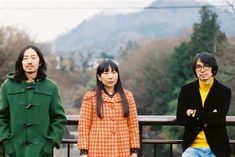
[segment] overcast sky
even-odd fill
[[[43,0],[39,1],[31,0],[26,1],[22,0],[13,1],[11,0],[0,0],[0,26],[13,26],[20,29],[24,30],[34,39],[38,42],[44,42],[55,39],[58,35],[67,32],[81,23],[83,20],[88,19],[100,12],[106,12],[107,14],[122,13],[137,12],[152,3],[154,0],[72,0]],[[205,1],[213,3],[223,4],[226,0],[197,0],[200,1]],[[235,0],[228,0],[234,2]]]

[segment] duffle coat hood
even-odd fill
[[[64,110],[61,101],[58,88],[56,84],[51,80],[46,78],[45,80],[37,80],[33,83],[19,82],[15,82],[13,74],[8,74],[8,79],[2,84],[0,92],[0,142],[2,142],[5,149],[5,153],[12,157],[35,157],[52,156],[54,146],[59,148],[64,131],[66,123],[66,118]]]

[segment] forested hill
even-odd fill
[[[157,0],[140,12],[128,14],[109,15],[106,13],[101,13],[86,21],[84,21],[71,31],[58,37],[52,44],[58,54],[67,55],[71,52],[91,52],[97,55],[103,52],[109,53],[115,56],[119,56],[122,49],[126,47],[129,40],[133,42],[148,39],[152,39],[176,36],[191,32],[193,23],[197,22],[200,16],[199,13],[200,6],[208,4],[200,2],[185,0]],[[223,30],[228,35],[235,35],[235,30],[233,26],[235,25],[234,15],[230,14],[221,7],[217,8],[210,8],[218,15],[219,19],[222,32]]]

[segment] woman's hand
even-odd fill
[[[133,153],[132,152],[131,157],[138,157],[138,154],[137,153]]]

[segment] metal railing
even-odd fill
[[[166,139],[143,139],[143,127],[148,125],[151,126],[155,125],[158,126],[168,125],[169,126],[180,126],[180,125],[176,120],[176,116],[150,115],[140,115],[138,116],[140,135],[140,142],[141,150],[139,156],[142,156],[142,152],[143,144],[153,144],[154,146],[154,157],[156,157],[156,145],[159,144],[169,144],[170,146],[170,156],[172,157],[173,155],[173,150],[172,145],[175,144],[181,144],[182,142],[182,140]],[[67,125],[78,125],[79,121],[79,115],[67,115]],[[70,146],[71,144],[75,144],[77,143],[77,139],[63,139],[62,142],[63,143],[67,145],[67,157],[70,157]],[[235,116],[227,116],[226,119],[226,126],[235,126]],[[234,157],[235,155],[235,140],[230,139],[230,144],[232,144],[234,149]]]

